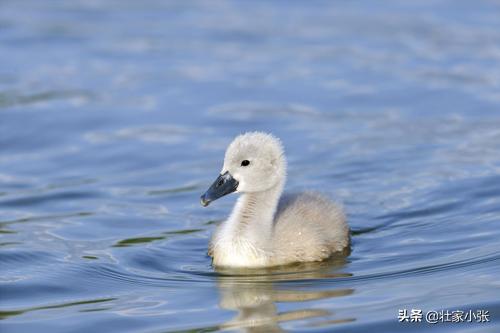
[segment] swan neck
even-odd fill
[[[229,219],[233,225],[235,225],[234,231],[239,235],[251,241],[264,241],[271,237],[275,213],[277,209],[278,203],[283,190],[283,184],[279,184],[267,190],[259,192],[243,193],[237,202]]]
[[[223,223],[213,243],[213,256],[215,265],[226,266],[260,266],[268,264],[273,250],[273,242],[272,242],[274,223],[274,218],[283,188],[283,184],[281,183],[265,191],[243,193],[238,199],[229,218]]]

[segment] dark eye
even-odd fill
[[[244,160],[241,162],[241,166],[248,166],[250,163],[250,161],[248,160]]]

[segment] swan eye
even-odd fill
[[[248,160],[244,160],[241,162],[241,166],[248,166],[250,163],[250,161]]]

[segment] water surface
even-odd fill
[[[285,2],[83,1],[12,1],[0,1],[0,327],[2,332],[151,332],[239,330],[329,332],[419,330],[489,332],[499,331],[500,300],[500,47],[500,3],[496,1],[351,1]],[[225,147],[235,135],[248,130],[267,130],[282,138],[290,161],[287,190],[315,189],[344,204],[353,233],[352,254],[325,262],[261,271],[215,271],[206,252],[208,240],[216,225],[228,215],[236,197],[232,195],[202,209],[198,198],[219,172]],[[491,323],[398,323],[398,309],[447,310],[489,310]]]

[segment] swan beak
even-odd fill
[[[209,203],[221,197],[236,191],[239,183],[233,177],[229,172],[225,172],[225,173],[218,176],[218,177],[210,187],[201,197],[201,205],[205,207],[209,205]]]

